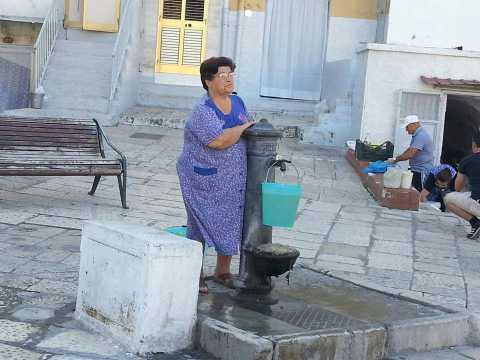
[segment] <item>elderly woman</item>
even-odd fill
[[[231,59],[224,57],[216,57],[205,60],[200,66],[201,82],[207,94],[195,108],[185,126],[183,150],[177,162],[177,169],[187,214],[187,237],[202,242],[204,246],[214,247],[217,253],[217,262],[213,280],[232,288],[232,276],[230,272],[231,256],[237,254],[242,234],[243,217],[246,181],[246,149],[245,142],[241,137],[243,131],[252,125],[243,101],[237,96],[232,94],[234,87],[234,71],[236,66]],[[202,270],[200,281],[200,292],[207,294],[208,290]]]

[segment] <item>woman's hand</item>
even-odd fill
[[[225,129],[223,133],[207,145],[210,149],[222,150],[226,149],[237,143],[241,136],[244,131],[251,126],[255,125],[256,121],[250,121],[232,128]]]

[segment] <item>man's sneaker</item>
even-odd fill
[[[473,226],[472,225],[471,230],[470,232],[467,236],[467,238],[472,239],[476,239],[479,237],[480,233],[480,222],[478,222]]]

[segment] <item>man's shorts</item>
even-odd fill
[[[447,205],[452,204],[458,207],[468,213],[477,217],[480,217],[480,203],[477,201],[471,198],[471,192],[452,192],[444,196],[444,201]]]

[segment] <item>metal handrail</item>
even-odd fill
[[[132,32],[132,22],[134,19],[135,12],[133,7],[137,0],[128,0],[123,10],[120,20],[120,24],[112,54],[112,72],[109,105],[111,107],[117,88],[120,76],[125,59]]]
[[[54,0],[44,21],[33,48],[31,63],[31,75],[30,88],[31,92],[35,92],[41,84],[44,77],[49,59],[52,53],[60,30],[63,25],[63,0]]]

